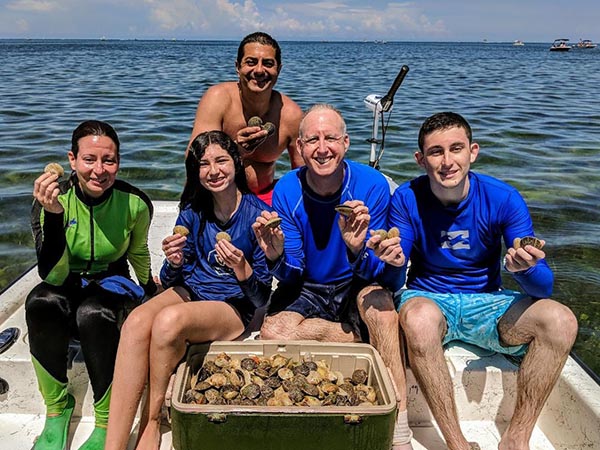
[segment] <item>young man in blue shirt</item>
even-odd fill
[[[472,172],[470,168],[477,158],[480,146],[472,140],[471,128],[463,117],[455,113],[443,112],[429,117],[422,125],[419,135],[419,149],[414,158],[427,174],[401,185],[392,196],[388,225],[399,227],[403,260],[412,262],[406,278],[406,267],[386,260],[386,252],[398,245],[398,240],[371,238],[368,243],[387,264],[385,274],[399,312],[400,325],[406,337],[410,364],[449,448],[453,450],[468,450],[476,447],[468,443],[461,431],[454,401],[452,381],[444,358],[442,345],[453,340],[460,340],[502,353],[523,356],[517,379],[517,397],[514,414],[499,443],[499,450],[526,450],[537,418],[559,375],[577,335],[577,321],[570,309],[551,299],[553,274],[545,260],[544,241],[538,241],[539,246],[514,244],[515,239],[534,235],[531,218],[524,200],[516,189],[494,178]],[[504,289],[500,283],[502,240],[507,248],[503,265],[519,285],[523,293]],[[386,296],[385,291],[374,288],[373,295]],[[401,289],[405,281],[407,289]]]

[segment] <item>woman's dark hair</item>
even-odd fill
[[[278,67],[281,66],[281,50],[279,45],[277,41],[272,37],[268,34],[263,32],[255,32],[250,34],[243,38],[239,45],[237,55],[237,61],[238,65],[241,65],[245,52],[244,46],[251,43],[257,43],[259,44],[273,47],[275,50],[275,59],[277,63]]]
[[[186,171],[186,182],[180,200],[179,206],[180,210],[184,209],[188,205],[195,211],[203,214],[204,217],[214,219],[214,206],[212,193],[201,185],[199,178],[200,161],[209,145],[214,144],[219,146],[225,150],[233,159],[235,171],[234,180],[239,191],[245,194],[250,193],[247,182],[244,166],[236,143],[224,132],[215,130],[201,133],[195,137],[191,144],[185,161]]]
[[[418,144],[421,152],[423,152],[424,141],[426,136],[436,131],[444,130],[455,127],[464,129],[469,142],[470,144],[472,140],[472,131],[470,126],[464,117],[457,113],[447,111],[434,114],[426,119],[421,126],[418,138]]]
[[[76,158],[79,150],[79,140],[87,136],[106,136],[114,142],[116,146],[117,158],[120,154],[120,142],[116,132],[112,126],[106,122],[95,120],[88,120],[79,124],[73,132],[71,142],[71,151]]]

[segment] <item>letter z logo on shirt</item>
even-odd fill
[[[441,231],[441,248],[446,248],[454,250],[465,249],[470,249],[469,238],[469,230],[458,230],[454,231]]]

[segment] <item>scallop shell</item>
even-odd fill
[[[54,163],[50,163],[45,166],[44,171],[46,173],[53,173],[61,177],[64,175],[64,170],[63,168],[60,164],[52,162]]]
[[[353,211],[353,208],[346,205],[336,205],[334,209],[340,214],[347,217],[351,215]]]
[[[189,234],[189,230],[184,226],[180,225],[176,225],[173,229],[173,234],[178,234],[185,237],[186,236]]]
[[[267,131],[268,133],[267,137],[268,136],[270,136],[274,134],[276,130],[276,126],[272,123],[271,122],[267,122],[262,125],[262,129]]]
[[[273,229],[277,227],[281,224],[282,220],[280,217],[275,217],[273,218],[272,218],[265,223],[265,227]]]
[[[390,238],[399,237],[400,235],[399,229],[396,227],[392,227],[387,233],[387,238]]]
[[[530,245],[538,249],[542,249],[543,245],[542,241],[539,239],[535,237],[531,236],[526,236],[522,238],[515,238],[513,242],[513,247],[516,249],[520,248],[524,248],[526,245]]]
[[[248,121],[248,126],[253,127],[257,127],[255,126],[261,127],[263,124],[263,122],[261,118],[257,116],[252,116]]]
[[[377,229],[379,230],[371,230],[370,235],[371,233],[371,236],[379,235],[381,238],[381,240],[387,239],[388,237],[388,233],[386,230],[382,229]]]
[[[218,232],[215,237],[217,241],[223,240],[223,239],[228,241],[231,242],[231,237],[227,232],[221,231],[223,232]]]

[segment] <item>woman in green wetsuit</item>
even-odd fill
[[[38,261],[38,271],[43,281],[28,294],[25,307],[32,361],[47,411],[44,429],[34,445],[34,450],[64,450],[67,446],[68,429],[75,402],[74,397],[68,393],[67,357],[70,338],[79,339],[94,395],[95,429],[79,450],[102,450],[104,446],[114,366],[122,322],[128,311],[140,303],[144,296],[154,294],[156,286],[152,278],[147,240],[152,211],[151,202],[143,192],[116,178],[119,167],[119,140],[115,131],[109,124],[99,121],[85,121],[74,130],[68,158],[73,172],[69,178],[61,181],[55,172],[46,172],[35,180],[33,194],[35,199],[32,211],[32,224]],[[140,285],[132,281],[129,272],[128,261],[133,268]]]

